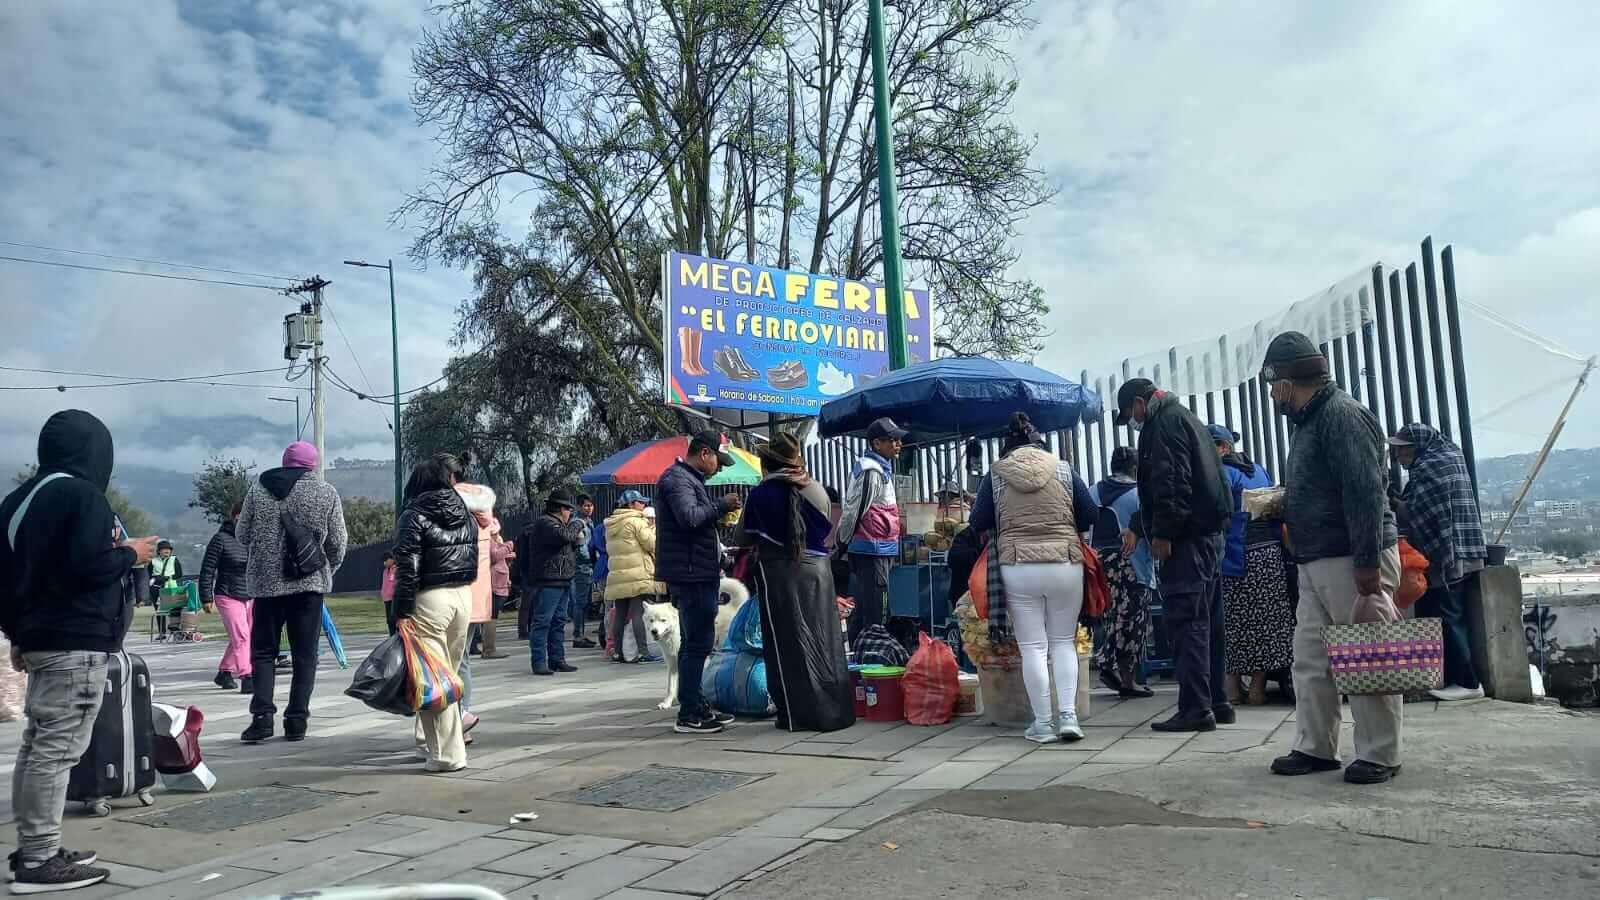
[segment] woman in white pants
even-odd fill
[[[1076,634],[1084,596],[1083,549],[1080,533],[1093,526],[1096,510],[1087,487],[1068,464],[1046,450],[1044,439],[1024,413],[1013,413],[1001,456],[979,487],[970,526],[992,531],[990,567],[998,563],[999,585],[991,574],[988,609],[992,638],[1015,637],[1021,651],[1024,681],[1035,720],[1023,736],[1034,742],[1075,741],[1083,737],[1075,706],[1078,669]],[[1052,705],[1052,670],[1055,701]]]

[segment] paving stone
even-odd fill
[[[1004,775],[996,773],[982,778],[968,786],[967,790],[1024,791],[1041,787],[1058,776],[1046,774],[1014,775]]]
[[[692,859],[675,865],[640,882],[636,886],[643,889],[692,894],[708,894],[805,845],[803,839],[766,837],[735,837],[727,842]]]
[[[962,752],[953,758],[955,762],[992,762],[1008,763],[1027,755],[1037,746],[1029,743],[996,738]]]
[[[732,749],[746,752],[773,753],[795,744],[810,740],[816,736],[816,732],[787,732],[774,729],[739,741]]]
[[[1000,732],[996,730],[988,731],[984,733],[971,733],[964,730],[957,730],[934,735],[922,742],[919,746],[934,747],[956,747],[968,749],[998,736]]]
[[[396,860],[392,857],[353,851],[328,859],[224,892],[205,895],[220,900],[242,900],[305,891],[332,886],[345,880],[358,877],[393,864]]]
[[[372,884],[391,884],[445,881],[458,874],[527,850],[526,843],[489,837],[480,837],[449,845],[430,853],[396,862],[359,879],[359,883]]]
[[[457,882],[469,884],[497,892],[503,896],[534,883],[532,879],[525,876],[494,872],[482,869],[474,869],[463,873],[456,877]]]
[[[832,756],[838,755],[852,745],[845,745],[807,740],[792,744],[784,748],[782,752],[787,755]]]
[[[817,808],[795,807],[774,814],[741,831],[743,835],[798,838],[836,817],[839,813],[837,808]]]
[[[820,827],[806,834],[804,838],[808,840],[830,842],[842,841],[859,833],[859,829],[827,827]]]
[[[757,871],[764,873],[769,873],[777,870],[808,855],[824,845],[817,843],[810,843],[770,863],[762,869]],[[842,831],[847,829],[817,829],[820,831],[824,830],[833,831]]]
[[[155,870],[101,860],[94,865],[111,872],[109,883],[123,886],[125,888],[136,888],[158,883],[170,877],[165,873]]]
[[[595,900],[647,877],[674,864],[670,861],[620,856],[611,856],[579,865],[543,879],[509,894],[506,900]]]
[[[828,827],[864,829],[920,803],[947,792],[945,789],[933,790],[912,790],[896,788],[882,794],[869,803],[844,813],[827,823]]]
[[[640,844],[623,851],[621,855],[666,860],[677,862],[692,858],[700,853],[697,849],[653,844]]]
[[[414,857],[431,853],[440,848],[490,834],[502,830],[501,826],[446,820],[416,820],[433,822],[430,827],[386,842],[371,844],[363,848],[371,852],[403,857]]]
[[[905,776],[873,775],[838,787],[819,796],[802,801],[796,806],[803,807],[827,807],[843,809],[856,807],[870,800],[883,792],[896,786],[906,780]],[[929,763],[929,768],[938,763]]]
[[[911,776],[918,775],[939,764],[950,760],[970,748],[963,744],[959,746],[945,747],[929,747],[919,746],[903,751],[890,759],[893,764],[874,773],[879,776]]]
[[[694,845],[691,849],[700,850],[705,850],[714,849],[729,841],[732,836],[724,835],[708,838]]]
[[[573,760],[553,757],[547,755],[532,759],[488,769],[470,768],[461,774],[468,779],[476,781],[507,782],[516,780],[563,765]],[[603,751],[598,750],[588,755],[595,755]]]
[[[991,773],[1003,764],[999,762],[959,762],[953,761],[940,764],[924,773],[905,782],[903,788],[907,790],[957,790]]]
[[[544,878],[561,871],[626,849],[635,842],[626,840],[586,835],[572,835],[481,866],[492,871],[529,876],[533,878]]]
[[[898,728],[868,737],[854,745],[856,752],[862,755],[883,758],[889,758],[908,750],[923,746],[925,742],[941,734],[931,734],[913,726],[903,726]],[[956,745],[964,749],[971,745],[964,741]]]
[[[531,844],[544,844],[561,838],[563,835],[522,828],[513,826],[493,833],[487,836],[500,839],[518,841]]]
[[[1063,751],[1074,752],[1097,751],[1104,750],[1123,738],[1130,731],[1127,726],[1108,727],[1090,726],[1082,726],[1086,736],[1081,740],[1069,743],[1061,742],[1039,745],[1037,750],[1041,752],[1058,752]]]
[[[1055,778],[1083,764],[1092,758],[1092,754],[1074,753],[1035,753],[997,769],[990,777],[1030,777],[1038,775],[1047,776],[1047,780]]]
[[[1121,764],[1086,763],[1075,768],[1061,777],[1049,782],[1047,786],[1054,786],[1068,784],[1081,784],[1100,777],[1136,770],[1145,767],[1141,765]]]
[[[1260,746],[1266,743],[1272,732],[1264,730],[1226,729],[1214,732],[1198,734],[1190,741],[1183,746],[1184,750],[1203,752],[1235,752]]]
[[[601,900],[685,900],[685,894],[669,893],[631,888],[626,888],[606,895]]]
[[[1089,764],[1152,764],[1157,763],[1169,756],[1182,746],[1183,742],[1167,741],[1122,740],[1088,759]]]
[[[1125,701],[1117,706],[1102,712],[1096,712],[1093,718],[1094,724],[1099,726],[1114,725],[1142,725],[1159,716],[1164,716],[1177,706],[1171,698],[1158,697]]]
[[[207,900],[223,892],[264,882],[275,875],[266,871],[223,865],[217,865],[202,871],[130,891],[119,887],[115,895],[120,900]],[[74,893],[73,897],[82,896]]]
[[[423,832],[407,826],[373,823],[365,828],[346,831],[305,843],[290,843],[279,849],[267,848],[253,855],[246,855],[232,862],[236,865],[281,874],[299,870],[360,850],[392,857],[407,855],[378,849],[379,846],[391,846],[414,839]],[[440,845],[435,843],[424,848],[431,851]]]

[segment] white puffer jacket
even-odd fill
[[[609,566],[605,591],[605,600],[612,601],[642,596],[661,595],[666,593],[665,585],[655,580],[656,562],[656,527],[643,512],[627,508],[614,512],[605,522],[605,535]]]

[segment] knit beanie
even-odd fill
[[[283,453],[282,462],[283,467],[288,468],[314,469],[318,461],[318,453],[316,448],[311,442],[297,441],[288,445]]]
[[[1262,377],[1267,382],[1283,380],[1314,382],[1326,378],[1330,372],[1327,359],[1309,337],[1300,332],[1290,331],[1279,334],[1270,343],[1263,358]]]

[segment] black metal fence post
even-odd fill
[[[1460,444],[1476,494],[1478,485],[1466,370],[1462,344],[1462,335],[1453,259],[1453,247],[1448,245],[1441,252],[1441,261],[1446,313],[1447,313],[1460,429]]]
[[[1439,429],[1448,438],[1453,438],[1450,407],[1450,397],[1447,380],[1443,333],[1438,292],[1436,284],[1432,239],[1430,235],[1422,241],[1423,280],[1427,301],[1432,356],[1431,361],[1438,407]]]
[[[1421,421],[1425,424],[1433,425],[1424,346],[1421,301],[1417,278],[1417,268],[1415,263],[1410,263],[1405,270],[1412,345],[1412,359],[1416,368],[1416,381],[1418,402]]]
[[[1401,399],[1402,425],[1415,421],[1412,396],[1413,386],[1407,352],[1406,325],[1399,271],[1389,272],[1388,279],[1394,347],[1397,364],[1397,384]]]

